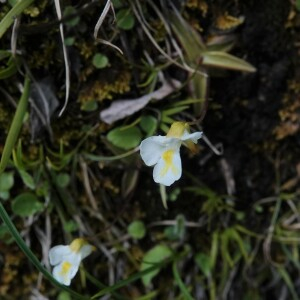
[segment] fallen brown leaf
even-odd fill
[[[144,107],[152,100],[160,100],[164,98],[170,94],[176,89],[180,87],[181,83],[174,79],[169,81],[165,81],[161,87],[155,91],[141,97],[135,99],[121,100],[114,101],[109,108],[103,110],[100,114],[100,119],[106,123],[111,124],[116,121],[131,115],[140,110]]]

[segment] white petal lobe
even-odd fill
[[[153,136],[155,137],[150,137],[142,141],[140,145],[140,154],[144,162],[147,166],[152,166],[157,163],[163,151],[168,140],[168,138],[161,136]]]
[[[92,253],[94,247],[88,244],[84,245],[80,250],[81,260],[82,260]]]
[[[49,254],[49,260],[51,265],[54,266],[60,263],[64,260],[64,258],[71,254],[71,250],[69,246],[63,245],[59,245],[50,249]]]
[[[190,134],[186,130],[181,138],[182,141],[191,140],[196,144],[197,144],[197,141],[201,138],[203,133],[201,132],[195,132]]]
[[[172,184],[181,177],[182,173],[181,158],[180,159],[179,149],[170,149],[165,152],[171,151],[165,155],[163,154],[159,161],[158,162],[155,166],[153,172],[153,177],[155,182],[158,183],[162,184],[166,186],[170,186]]]
[[[66,261],[64,261],[58,265],[54,267],[53,272],[53,277],[59,282],[65,285],[69,286],[71,282],[72,278],[73,279],[77,272],[79,267],[79,264],[73,264],[72,262]]]

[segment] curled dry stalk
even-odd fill
[[[64,33],[63,23],[60,23],[59,27],[62,45],[65,68],[65,85],[66,89],[65,94],[65,102],[63,106],[63,107],[59,113],[59,116],[61,116],[65,110],[67,106],[69,98],[70,88],[70,68],[69,63],[68,54],[65,42]],[[59,22],[62,18],[62,13],[61,9],[60,2],[59,0],[54,0],[57,15]]]
[[[109,41],[99,38],[98,37],[98,33],[102,24],[104,21],[110,9],[111,9],[113,13],[114,19],[115,21],[115,13],[113,5],[114,4],[110,1],[112,0],[107,0],[107,1],[103,10],[95,26],[94,31],[94,39],[99,42],[103,44],[107,45],[117,50],[118,51],[123,55],[123,52],[120,48],[113,44]]]

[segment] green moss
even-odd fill
[[[112,82],[104,79],[95,80],[91,83],[85,87],[79,96],[79,102],[82,104],[89,101],[94,100],[101,102],[105,99],[109,99],[109,100],[113,99],[114,95],[121,95],[129,91],[130,91],[130,87],[131,75],[129,72],[125,71],[119,73],[118,77]]]

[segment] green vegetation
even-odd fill
[[[299,132],[300,116],[299,1],[266,0],[262,1],[219,1],[197,0],[174,1],[130,0],[98,1],[2,1],[0,13],[0,181],[0,249],[0,299],[37,299],[44,296],[50,299],[98,299],[105,295],[114,299],[294,299],[300,299],[299,267],[300,227],[299,185],[300,175],[300,147]],[[197,145],[187,141],[182,142],[181,156],[183,173],[179,181],[168,187],[153,182],[152,169],[145,166],[139,154],[139,144],[148,137],[166,134],[175,121],[188,122],[191,132],[203,131],[204,135]],[[48,257],[49,249],[57,245],[66,245],[80,236],[97,248],[83,262],[69,288],[54,280]]]

